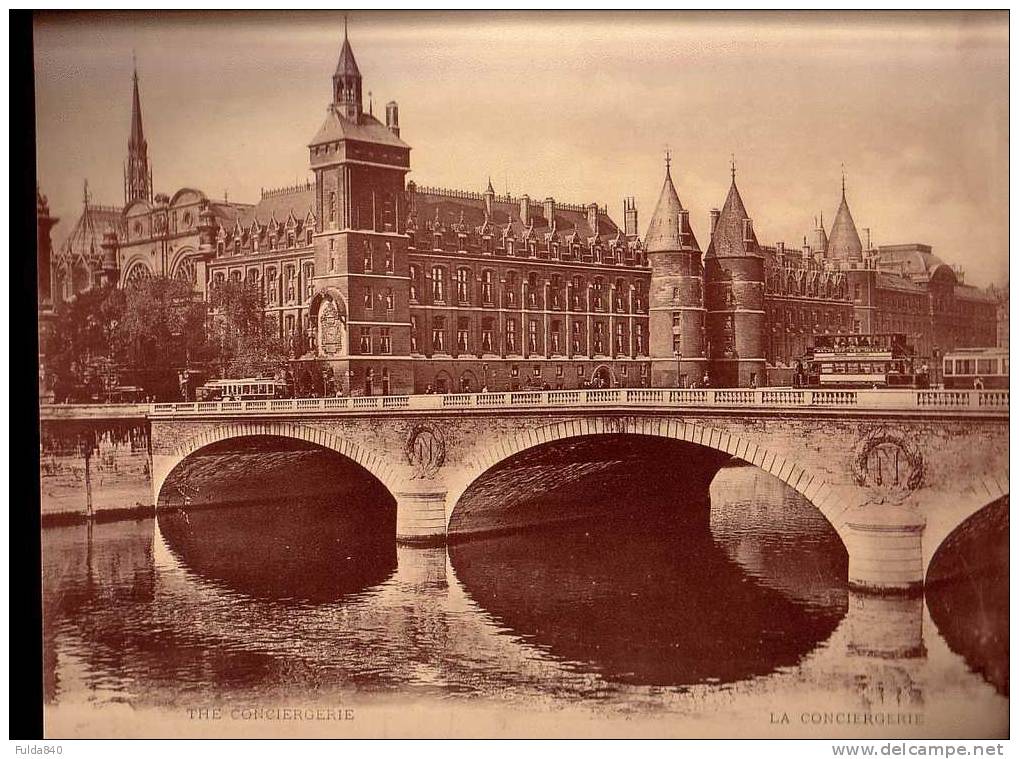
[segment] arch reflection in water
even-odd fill
[[[927,579],[926,598],[931,618],[950,649],[961,656],[971,670],[977,672],[1003,696],[1009,696],[1009,500],[1006,496],[973,515],[948,536],[932,560]]]
[[[703,519],[692,518],[679,502],[669,506],[633,504],[629,511],[581,523],[542,527],[512,534],[460,543],[450,547],[451,564],[466,592],[510,632],[580,668],[595,670],[608,680],[647,685],[680,686],[708,682],[731,683],[793,665],[830,636],[847,610],[844,580],[840,597],[837,580],[823,602],[813,602],[811,592],[798,595],[765,585],[730,558],[715,541]]]
[[[331,495],[282,501],[164,510],[158,513],[158,527],[168,546],[187,568],[199,576],[251,597],[294,602],[327,603],[364,590],[385,581],[396,569],[395,511],[376,504],[346,503]]]

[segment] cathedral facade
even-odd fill
[[[736,183],[735,166],[722,208],[710,214],[706,249],[702,249],[667,165],[661,194],[644,238],[639,237],[637,209],[631,198],[624,201],[621,227],[603,206],[496,194],[490,183],[483,192],[423,187],[408,179],[411,149],[401,135],[398,104],[387,103],[384,122],[364,110],[362,75],[345,34],[324,123],[308,144],[311,182],[262,192],[257,203],[240,203],[185,187],[171,195],[154,194],[136,74],[133,84],[133,107],[122,206],[96,205],[86,189],[82,214],[52,261],[52,294],[57,302],[87,288],[122,285],[157,274],[185,279],[203,295],[227,280],[247,281],[262,290],[268,326],[290,348],[295,372],[317,372],[328,364],[336,391],[369,394],[624,386],[752,386],[787,383],[789,367],[809,349],[813,333],[905,331],[925,356],[965,345],[993,345],[996,303],[988,296],[991,341],[984,343],[984,297],[920,245],[873,248],[860,241],[844,192],[829,236],[821,222],[801,248],[762,244]]]

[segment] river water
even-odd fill
[[[846,552],[823,518],[797,494],[753,467],[724,468],[712,483],[710,520],[697,519],[676,508],[621,509],[603,517],[456,543],[448,549],[397,548],[364,512],[350,515],[335,501],[312,498],[161,513],[158,519],[45,529],[43,534],[44,654],[47,735],[125,735],[462,736],[485,735],[855,737],[1000,737],[1008,735],[1007,575],[993,570],[929,591],[927,599],[866,597],[846,588]]]

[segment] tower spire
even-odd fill
[[[348,34],[347,17],[344,16],[344,37],[336,69],[333,78],[333,106],[344,118],[355,122],[359,121],[362,111],[362,78],[351,47]]]
[[[732,183],[735,183],[736,170],[736,166],[734,153],[731,153],[731,167],[730,165]]]
[[[144,136],[140,100],[138,71],[136,58],[133,53],[133,78],[131,130],[128,145],[128,155],[124,181],[124,201],[126,205],[138,199],[150,201],[152,197],[151,174],[147,154],[147,143]]]
[[[842,189],[842,199],[845,200],[846,190],[846,175],[844,163],[842,163],[841,167],[841,171],[842,183],[841,181]]]

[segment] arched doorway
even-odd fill
[[[592,388],[606,388],[615,387],[617,384],[615,376],[610,367],[606,365],[601,365],[594,370],[592,375],[591,384]]]
[[[453,383],[450,374],[444,370],[443,370],[436,373],[434,383],[434,389],[436,393],[447,393],[451,392]]]
[[[460,376],[458,388],[458,392],[465,393],[470,393],[477,392],[479,389],[477,378],[474,372],[470,370],[466,370]]]

